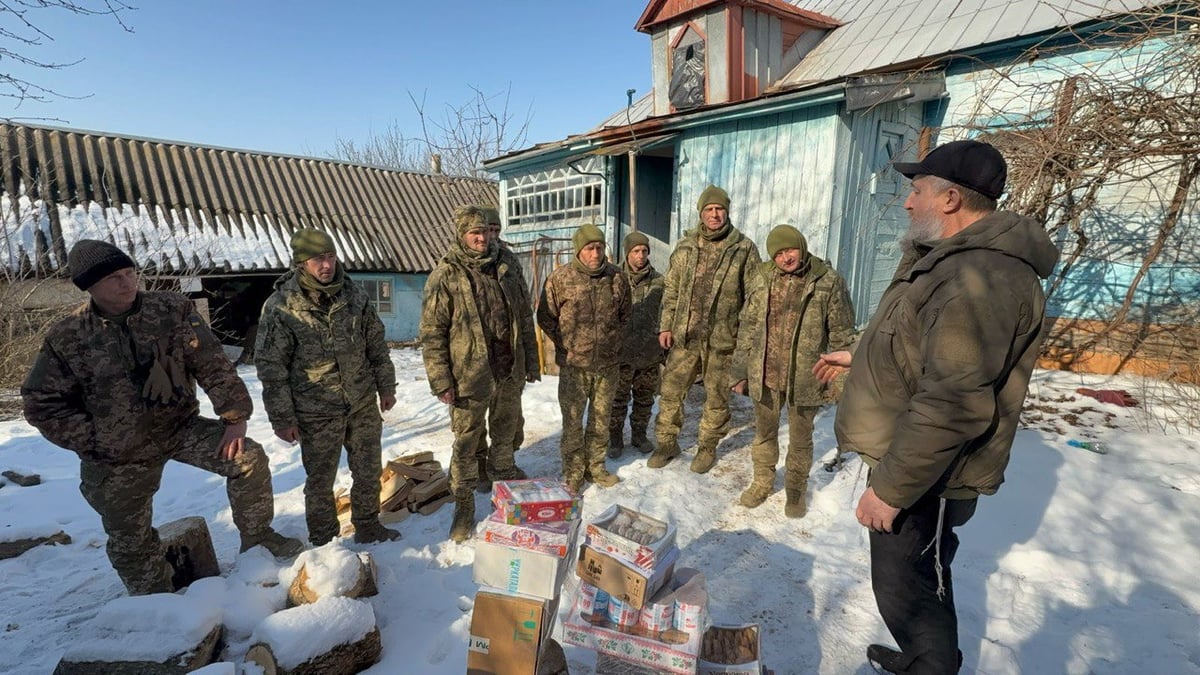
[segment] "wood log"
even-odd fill
[[[1,475],[21,487],[29,487],[41,484],[41,478],[39,474],[24,474],[11,470],[6,470],[0,474]]]
[[[160,526],[158,530],[164,548],[166,559],[173,569],[172,580],[175,591],[185,587],[198,579],[220,575],[220,570],[205,518],[198,516],[193,516],[172,521]]]
[[[49,536],[28,538],[5,542],[0,542],[0,560],[14,558],[35,547],[45,544],[55,545],[60,544],[70,544],[72,541],[70,536],[61,530]]]
[[[410,495],[410,502],[418,504],[424,503],[444,492],[449,492],[450,486],[448,475],[443,472],[439,472],[435,477],[425,482],[419,483],[412,491]]]
[[[215,657],[219,654],[223,637],[223,625],[217,624],[194,649],[171,657],[162,662],[127,661],[109,662],[87,661],[71,661],[64,657],[53,671],[53,675],[182,675],[199,669],[215,661]]]
[[[429,515],[435,512],[444,505],[454,501],[454,496],[448,492],[441,496],[427,502],[417,507],[416,512],[422,515]]]
[[[423,451],[395,458],[390,461],[410,465],[410,466],[432,462],[435,462],[433,451]]]
[[[372,555],[368,552],[357,553],[360,563],[360,568],[354,585],[342,595],[349,598],[361,598],[373,596],[378,594],[377,580],[377,568]],[[306,564],[299,570],[288,591],[287,607],[293,607],[318,601],[322,597],[308,586],[309,577]]]
[[[254,644],[247,652],[245,659],[247,663],[253,663],[261,667],[266,675],[352,675],[366,669],[379,661],[382,650],[380,631],[376,628],[357,642],[337,646],[327,653],[319,655],[291,669],[282,668],[268,645],[263,643]]]
[[[412,479],[418,482],[429,480],[444,470],[438,461],[428,461],[417,464],[409,464],[393,460],[387,465],[396,475]]]
[[[411,479],[405,478],[394,487],[387,498],[381,497],[380,511],[396,511],[405,507],[413,489],[417,486],[416,482]]]

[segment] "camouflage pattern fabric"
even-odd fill
[[[756,432],[751,448],[751,455],[755,482],[768,475],[773,479],[779,459],[779,431],[781,410],[786,407],[789,431],[788,450],[785,460],[785,489],[804,490],[807,486],[808,477],[813,461],[813,428],[815,416],[819,410],[819,406],[794,406],[785,404],[785,395],[765,388],[761,399],[755,401],[754,407]]]
[[[512,471],[515,467],[514,454],[516,449],[518,431],[523,423],[521,408],[521,394],[525,384],[524,380],[510,375],[498,383],[489,405],[487,423],[490,440],[488,447],[488,467],[502,474]]]
[[[555,359],[559,367],[567,365],[587,370],[608,369],[617,364],[620,355],[624,331],[631,312],[630,288],[623,272],[608,262],[598,271],[590,271],[576,259],[569,264],[559,267],[547,278],[537,310],[537,323],[556,346]]]
[[[658,393],[661,379],[661,367],[657,364],[637,369],[629,365],[622,364],[618,368],[616,391],[610,423],[610,435],[618,438],[623,432],[625,421],[628,415],[633,439],[645,437],[647,428],[650,420],[655,397]]]
[[[566,365],[560,368],[558,394],[563,423],[561,450],[564,481],[570,484],[582,483],[585,474],[605,471],[606,452],[613,399],[617,384],[617,369],[615,365],[593,371]]]
[[[686,231],[672,252],[666,276],[659,326],[659,331],[671,331],[676,344],[689,348],[700,347],[731,352],[736,347],[739,313],[745,302],[751,275],[756,263],[760,262],[760,256],[754,244],[735,228],[731,227],[723,242],[717,262],[712,267],[708,306],[704,310],[708,327],[706,340],[702,344],[692,345],[686,337],[694,287],[697,280],[700,236],[698,229]]]
[[[683,423],[683,403],[688,391],[699,375],[702,379],[705,392],[705,401],[699,424],[699,445],[703,447],[715,447],[728,432],[730,418],[729,401],[733,382],[730,378],[731,353],[712,350],[690,349],[675,345],[669,352],[662,376],[659,412],[655,422],[659,448],[667,447],[676,442]]]
[[[633,271],[627,263],[622,268],[630,283],[631,312],[623,337],[621,356],[621,363],[640,369],[663,363],[666,353],[658,343],[659,324],[665,281],[664,277],[648,263],[641,271]]]
[[[486,422],[490,399],[484,399],[457,397],[450,408],[451,429],[454,435],[449,473],[451,492],[457,496],[470,494],[479,478],[477,456],[481,449],[485,446]]]
[[[316,545],[323,545],[339,534],[339,528],[333,491],[343,445],[346,449],[347,461],[352,479],[350,494],[352,523],[358,528],[377,524],[380,507],[381,445],[382,417],[374,401],[369,399],[348,415],[326,416],[305,415],[300,418],[299,429],[302,461],[306,474],[304,491],[306,520],[310,542]]]

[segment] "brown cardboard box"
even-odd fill
[[[636,609],[641,609],[649,598],[671,578],[679,553],[678,547],[662,555],[658,564],[652,572],[639,568],[619,559],[596,550],[585,544],[580,549],[576,572],[581,580],[594,586],[627,603]]]
[[[558,602],[480,591],[475,598],[468,645],[467,668],[468,675],[534,675],[542,645],[548,636]]]

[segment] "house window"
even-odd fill
[[[377,312],[381,315],[390,315],[394,314],[393,293],[393,282],[389,279],[359,279],[358,282],[374,305]]]
[[[671,51],[671,71],[668,96],[671,105],[678,111],[687,110],[705,104],[705,40],[689,26]]]
[[[566,226],[573,223],[596,222],[603,217],[603,179],[600,172],[603,167],[601,160],[593,158],[579,165],[577,170],[563,167],[512,178],[507,193],[508,225],[551,224]]]

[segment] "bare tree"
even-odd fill
[[[82,59],[66,62],[34,56],[55,38],[45,29],[46,11],[59,11],[85,17],[111,17],[127,32],[133,31],[124,21],[122,13],[137,9],[122,0],[0,0],[0,64],[13,64],[0,67],[0,97],[14,99],[17,106],[26,101],[45,101],[53,97],[70,98],[66,95],[40,85],[22,73],[23,69],[59,70],[80,63]]]
[[[474,85],[471,89],[474,95],[460,105],[446,103],[440,111],[430,110],[424,93],[419,100],[410,90],[409,97],[419,117],[420,135],[407,135],[395,121],[383,132],[370,134],[366,141],[359,143],[351,139],[337,138],[335,149],[328,157],[404,170],[429,171],[436,155],[440,160],[441,170],[452,175],[486,177],[489,173],[481,167],[483,161],[524,147],[533,112],[528,109],[522,118],[511,109],[511,84],[504,90],[490,95]]]

